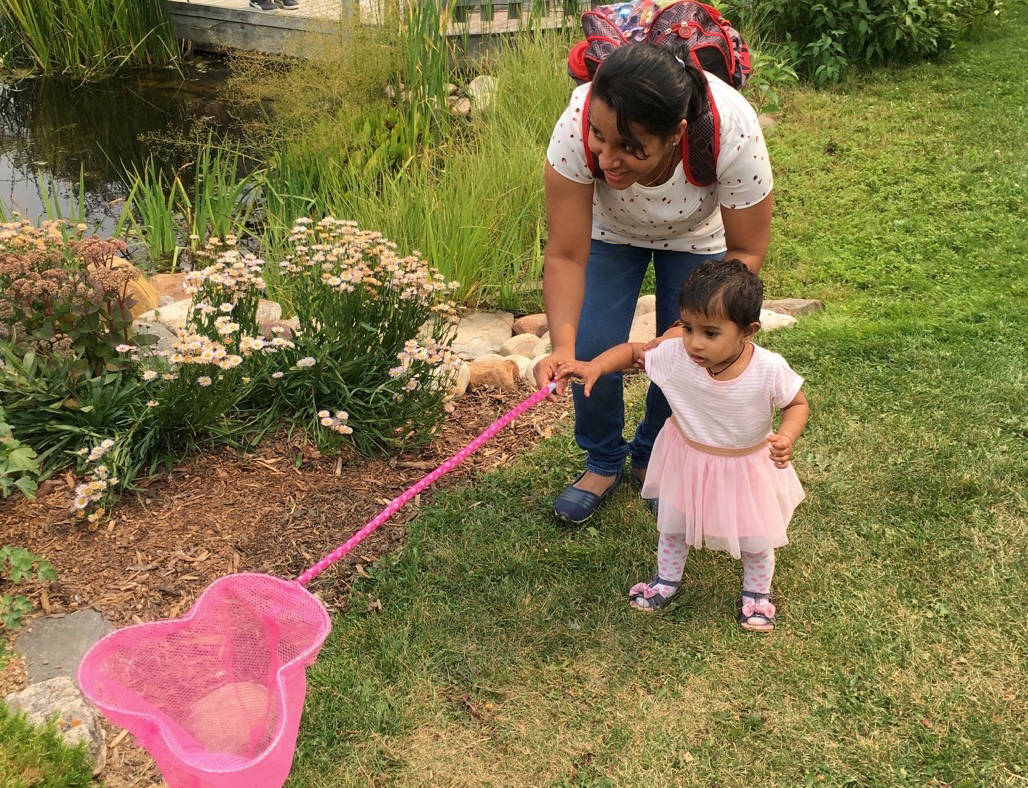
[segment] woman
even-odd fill
[[[545,182],[549,234],[545,252],[543,294],[553,352],[535,367],[538,384],[551,382],[561,361],[591,359],[628,338],[641,285],[651,258],[655,265],[657,335],[663,334],[678,316],[677,297],[686,278],[703,260],[727,255],[741,260],[756,273],[768,248],[772,207],[772,176],[766,148],[754,110],[738,92],[712,75],[698,71],[661,47],[639,44],[620,47],[606,58],[591,84],[577,88],[553,132],[548,149]],[[599,380],[588,398],[574,385],[575,441],[587,453],[586,470],[560,493],[553,508],[559,519],[576,524],[586,521],[622,479],[624,459],[631,452],[633,479],[641,484],[656,436],[671,410],[656,385],[648,389],[645,414],[630,445],[623,439],[624,415],[622,375],[618,373]],[[681,140],[689,123],[701,118],[707,102],[707,82],[720,122],[720,152],[716,163],[717,180],[708,187],[694,186],[684,175]],[[596,178],[586,156],[586,143],[603,175]],[[583,142],[582,112],[588,114],[588,140]]]

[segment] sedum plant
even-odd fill
[[[133,297],[128,285],[138,273],[133,268],[119,264],[116,257],[126,249],[122,241],[85,237],[85,224],[72,228],[66,221],[47,221],[38,228],[23,220],[0,225],[0,339],[17,355],[33,354],[40,359],[54,360],[67,367],[74,379],[93,377],[118,366],[116,346],[127,341],[131,333]]]

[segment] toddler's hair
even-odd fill
[[[710,258],[696,268],[685,282],[679,298],[679,307],[682,312],[688,311],[709,316],[726,316],[744,330],[748,330],[753,322],[759,322],[763,295],[763,285],[760,277],[752,272],[738,259],[715,260]]]

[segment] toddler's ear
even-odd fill
[[[752,338],[760,329],[760,321],[753,321],[749,326],[745,333],[748,338]]]

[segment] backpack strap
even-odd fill
[[[592,87],[590,82],[583,106],[582,113],[581,126],[583,146],[587,165],[596,179],[604,180],[603,172],[599,165],[597,158],[591,150],[588,144],[590,120],[589,119],[590,115],[589,111],[591,98],[591,91]]]
[[[704,78],[707,101],[707,108],[697,120],[687,125],[687,130],[681,141],[681,153],[684,173],[688,182],[697,187],[711,186],[717,180],[716,165],[720,150],[720,118],[708,81]],[[586,163],[595,178],[603,180],[604,176],[597,159],[588,146],[589,126],[589,110],[591,98],[591,84],[582,108],[581,130]]]

